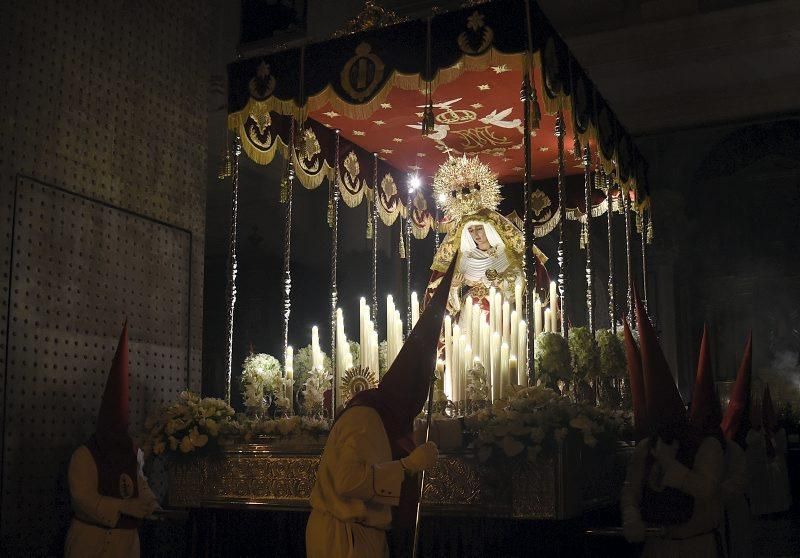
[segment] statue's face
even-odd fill
[[[468,230],[472,238],[475,242],[477,246],[480,250],[487,250],[491,247],[487,239],[484,227],[482,224],[476,224],[468,227]]]

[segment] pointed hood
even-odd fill
[[[421,316],[391,365],[381,380],[378,387],[360,392],[352,398],[347,407],[368,406],[378,410],[397,459],[399,451],[409,451],[408,445],[413,443],[410,437],[412,433],[414,419],[422,410],[427,400],[431,381],[434,373],[438,345],[457,257],[457,253]]]
[[[641,439],[646,436],[648,431],[647,424],[647,411],[641,357],[638,347],[629,327],[627,318],[623,320],[624,341],[627,365],[629,382],[631,392],[635,432],[637,440]]]
[[[724,436],[728,439],[736,440],[741,446],[750,426],[751,387],[752,365],[752,332],[748,337],[745,349],[730,397],[729,403],[722,420],[721,426]]]
[[[123,327],[111,368],[109,372],[98,415],[95,436],[100,447],[106,449],[132,447],[132,441],[128,433],[129,421],[129,381],[128,358],[128,326],[126,321]]]
[[[709,331],[707,324],[704,324],[703,334],[692,396],[689,419],[691,424],[705,434],[718,434],[722,415],[719,399],[716,393],[713,375],[711,368]]]
[[[457,257],[454,258],[424,311],[380,383],[378,389],[385,396],[394,416],[406,418],[411,421],[421,412],[428,398],[430,383],[435,370],[438,343],[440,339],[442,325]]]
[[[648,421],[648,425],[651,435],[666,429],[683,428],[688,422],[685,406],[658,341],[656,333],[643,307],[642,303],[634,285],[633,292],[636,309],[636,318],[639,337]]]

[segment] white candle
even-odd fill
[[[552,322],[550,332],[559,332],[559,325],[558,327],[559,320],[558,297],[557,291],[557,287],[556,282],[551,282],[550,287],[550,302],[551,318]]]
[[[527,324],[523,319],[519,323],[517,353],[518,374],[520,379],[520,385],[527,386],[528,381],[527,372],[527,353],[528,331]]]
[[[413,291],[411,297],[411,308],[412,328],[415,326],[419,318],[419,304],[417,292]]]
[[[457,324],[453,324],[452,329],[452,352],[451,350],[452,366],[451,375],[453,383],[453,389],[454,401],[458,401],[459,396],[460,366],[459,362],[460,358],[459,345],[459,339],[461,336],[461,327]]]
[[[502,320],[502,312],[503,300],[501,292],[496,292],[495,295],[494,304],[496,308],[496,315],[495,328],[493,332],[498,332],[502,335],[502,329],[503,325]]]
[[[500,398],[501,388],[500,389],[501,382],[500,365],[501,357],[500,352],[501,340],[501,336],[499,332],[495,331],[492,335],[491,342],[491,359],[492,397],[492,401],[495,401]]]
[[[551,316],[552,312],[551,308],[545,308],[544,313],[544,327],[543,332],[552,332],[552,326],[553,322]]]
[[[322,358],[320,353],[319,338],[319,333],[318,326],[312,326],[312,366],[318,369],[322,367]]]
[[[371,352],[370,369],[374,372],[376,379],[380,377],[379,345],[378,334],[373,328],[372,333]]]
[[[445,362],[442,360],[437,358],[436,363],[436,373],[437,381],[442,381],[442,387],[446,398],[451,399],[448,393],[448,387],[445,381]]]
[[[467,364],[465,361],[465,352],[467,345],[466,337],[463,333],[459,335],[458,344],[459,363],[458,374],[458,401],[464,401],[464,394],[466,378],[466,368]]]
[[[510,306],[509,301],[505,300],[502,304],[502,338],[503,342],[508,344],[510,340]]]
[[[536,337],[541,333],[543,329],[542,322],[542,305],[540,300],[537,295],[534,301],[534,333]]]
[[[386,330],[387,352],[387,368],[393,360],[394,350],[394,329],[395,331],[394,323],[395,309],[392,294],[387,295],[386,320]]]
[[[524,380],[518,368],[518,363],[517,358],[514,354],[509,357],[509,371],[512,382],[519,386],[525,386],[528,384]]]
[[[522,278],[517,276],[515,283],[515,309],[520,316],[523,311],[523,291]]]
[[[293,411],[293,350],[292,346],[287,346],[285,353],[285,361],[284,368],[285,366],[286,389],[286,396],[288,399],[288,413],[291,415]]]
[[[467,394],[468,376],[469,368],[473,365],[473,354],[471,345],[466,345],[464,352],[464,379],[462,387],[462,397],[465,402],[468,398]]]
[[[447,314],[444,319],[444,332],[445,370],[444,383],[446,392],[449,399],[454,400],[453,397],[454,393],[452,389],[452,323],[452,318]]]
[[[460,320],[464,327],[463,326],[464,331],[463,332],[466,336],[469,343],[472,344],[472,317],[473,305],[471,296],[467,296],[465,302],[463,310],[463,320]]]
[[[510,321],[510,327],[511,329],[508,343],[511,350],[511,354],[516,354],[517,349],[518,345],[518,337],[519,319],[518,314],[516,310],[511,312]]]
[[[508,387],[511,383],[509,363],[509,346],[507,343],[503,342],[500,349],[500,377],[501,381],[500,386],[501,389],[499,397],[504,398],[508,396]],[[514,382],[516,383],[516,378],[514,378]]]
[[[481,337],[481,324],[483,320],[481,318],[481,307],[477,304],[472,305],[472,315],[471,328],[470,341],[473,348],[473,355],[480,355]]]
[[[490,308],[489,311],[489,318],[490,332],[492,333],[496,331],[497,317],[497,308],[495,302],[495,292],[496,292],[494,287],[490,287],[489,291],[488,300]]]
[[[481,323],[481,351],[480,355],[481,361],[484,366],[487,373],[488,374],[490,370],[490,345],[491,333],[489,324],[482,320]]]

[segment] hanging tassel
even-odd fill
[[[648,224],[647,234],[646,239],[647,240],[647,244],[652,244],[654,236],[652,220]]]
[[[435,119],[433,110],[432,101],[429,101],[424,110],[421,125],[422,135],[426,137],[433,133],[434,129]]]
[[[367,208],[366,231],[366,239],[372,239],[374,234],[373,227],[372,211],[371,207],[371,203],[367,198],[367,202],[366,206]]]

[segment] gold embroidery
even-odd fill
[[[348,60],[341,72],[341,86],[355,101],[362,101],[372,95],[380,84],[384,74],[384,64],[378,56],[371,52],[371,47],[368,43],[364,42],[357,47],[355,56]]]

